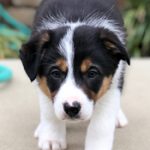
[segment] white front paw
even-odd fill
[[[117,117],[116,123],[116,127],[121,128],[125,127],[128,123],[128,121],[125,115],[122,111],[123,110],[120,110]]]
[[[112,148],[110,147],[112,147],[111,143],[108,142],[104,143],[103,143],[99,141],[95,142],[92,143],[90,142],[91,143],[86,143],[85,148],[85,150],[112,150]]]
[[[36,130],[34,134],[35,137],[38,138],[38,147],[42,150],[62,150],[66,149],[67,145],[66,147],[66,137],[65,128],[61,126],[62,127],[55,125],[57,126],[53,126],[47,123],[40,123]]]

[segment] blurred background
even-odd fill
[[[7,58],[14,58],[18,57],[18,50],[20,47],[21,43],[26,41],[28,38],[30,34],[30,28],[32,25],[33,18],[37,7],[41,0],[0,0],[0,59]],[[127,31],[127,45],[129,52],[130,56],[137,57],[146,57],[150,56],[150,0],[118,0],[118,4],[120,8],[124,18],[125,24]]]
[[[37,95],[29,80],[23,70],[22,64],[18,58],[18,55],[21,44],[27,41],[31,32],[32,22],[37,8],[41,0],[0,0],[0,130],[0,150],[37,150],[37,143],[32,136],[35,129],[39,121],[39,115]],[[131,66],[127,70],[127,82],[122,99],[122,107],[129,121],[129,126],[128,126],[122,130],[117,130],[115,141],[115,150],[149,150],[150,142],[150,136],[149,132],[150,128],[150,94],[149,90],[150,80],[150,11],[150,0],[118,0],[118,4],[123,16],[127,33],[127,45],[129,53],[132,58]],[[85,134],[85,126],[75,126],[74,129],[69,128],[68,143],[71,150],[83,150],[83,146]]]

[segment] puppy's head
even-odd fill
[[[124,46],[113,32],[103,28],[97,28],[86,26],[80,26],[73,29],[69,27],[63,27],[52,30],[48,30],[40,32],[36,35],[32,36],[28,43],[24,44],[20,52],[20,57],[24,66],[24,69],[32,82],[35,78],[39,81],[39,85],[41,89],[45,94],[53,103],[54,109],[56,116],[60,119],[84,120],[88,120],[91,116],[93,111],[94,105],[107,91],[110,87],[113,76],[117,68],[119,61],[122,60],[126,61],[129,65],[129,58]]]

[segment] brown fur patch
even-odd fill
[[[64,72],[68,71],[67,70],[67,64],[65,59],[61,58],[62,59],[58,59],[56,63],[59,68],[60,69]]]
[[[81,65],[81,72],[83,72],[83,73],[87,71],[90,67],[92,63],[90,59],[88,58],[84,60],[83,61]]]
[[[105,46],[108,50],[115,49],[117,48],[115,44],[109,41],[105,41],[104,44]]]
[[[105,77],[103,80],[102,85],[98,93],[96,93],[96,94],[92,92],[92,94],[91,95],[93,100],[96,101],[106,93],[106,92],[109,88],[112,80],[112,76],[108,76],[110,77]]]
[[[38,76],[39,86],[41,90],[42,90],[45,95],[51,99],[53,99],[53,98],[55,95],[55,93],[50,92],[50,91],[47,85],[47,81],[45,77],[39,78]]]
[[[46,32],[45,31],[42,35],[41,40],[39,40],[43,43],[44,43],[50,40],[50,37],[48,33]]]

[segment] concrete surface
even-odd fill
[[[16,6],[27,6],[34,7],[38,6],[41,1],[42,0],[12,0],[12,3]]]
[[[10,60],[6,61],[0,61],[0,64],[4,64],[9,67],[13,69],[14,75],[13,80],[9,83],[0,86],[0,150],[37,150],[37,143],[33,136],[34,130],[38,123],[39,119],[39,111],[38,102],[35,90],[29,81],[24,72],[20,62],[17,60]],[[144,59],[142,60],[132,60],[131,66],[128,70],[127,77],[127,81],[122,100],[122,103],[124,111],[128,117],[129,121],[129,125],[122,129],[117,129],[116,132],[114,150],[150,150],[150,59]],[[85,135],[86,125],[84,124],[69,125],[68,130],[68,140],[69,146],[68,150],[84,150],[83,143]]]
[[[17,7],[10,7],[8,8],[7,9],[7,10],[11,15],[13,17],[19,21],[29,26],[32,26],[33,20],[35,13],[36,10],[33,8],[19,7],[15,8]]]

